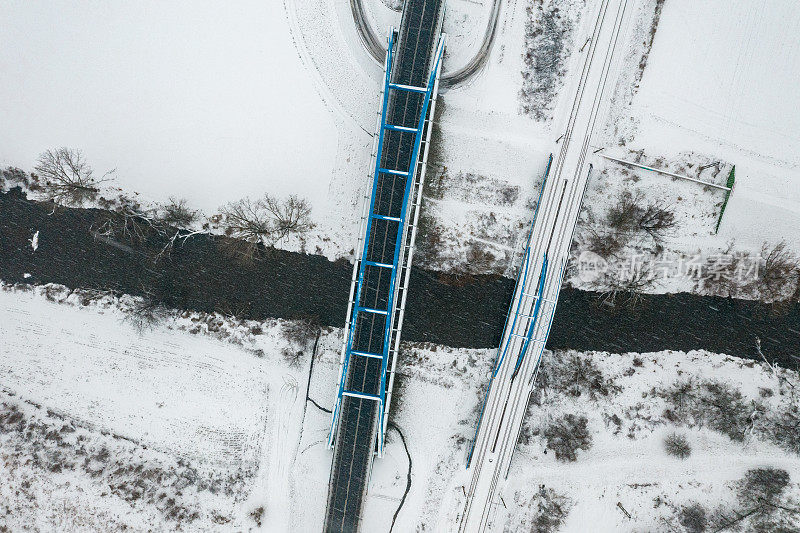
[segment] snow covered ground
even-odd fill
[[[708,523],[735,514],[737,487],[748,470],[768,467],[786,470],[792,481],[787,498],[795,503],[800,497],[800,461],[796,428],[783,432],[792,442],[776,444],[774,423],[789,415],[797,422],[798,376],[782,370],[782,379],[758,364],[708,352],[667,352],[650,354],[548,353],[554,369],[540,377],[544,392],[530,406],[525,428],[493,519],[494,531],[683,531],[684,510],[696,504],[706,510]],[[403,393],[403,406],[393,416],[404,431],[412,457],[412,488],[396,521],[396,530],[452,531],[463,503],[464,466],[482,392],[481,379],[460,378],[455,385],[422,378],[412,379]],[[365,528],[382,531],[405,486],[401,445],[393,441],[387,460],[376,462],[365,515]],[[696,412],[682,415],[667,393],[687,381],[695,393],[721,383],[731,386],[730,412],[704,418]],[[556,458],[556,450],[578,446],[580,431],[549,437],[547,428],[567,415],[588,417],[586,449],[577,448],[575,462]],[[685,438],[691,450],[687,458],[674,457],[665,450],[665,438],[674,433]],[[719,396],[701,400],[692,408],[713,410]],[[723,423],[742,424],[726,436]],[[439,358],[458,359],[460,354],[440,351]],[[800,518],[786,518],[791,527],[800,527]],[[490,353],[476,354],[485,364]],[[435,376],[445,375],[428,368]]]
[[[644,194],[644,201],[660,199],[675,213],[677,225],[662,243],[666,253],[694,256],[698,252],[706,256],[723,251],[733,241],[736,249],[757,254],[764,243],[774,245],[785,239],[796,254],[800,216],[800,112],[786,96],[800,80],[800,48],[795,37],[800,28],[800,14],[794,1],[772,0],[763,3],[672,0],[663,4],[651,49],[647,52],[656,0],[640,2],[637,23],[633,25],[622,74],[615,92],[606,134],[597,144],[610,155],[724,185],[732,165],[736,165],[736,183],[717,235],[715,230],[724,192],[598,159],[595,164],[599,173],[587,192],[585,204],[600,217],[623,189]],[[693,289],[691,281],[678,276],[660,282],[649,290],[663,292]],[[721,166],[700,171],[702,166],[716,162]],[[648,245],[633,245],[639,253]],[[643,74],[637,66],[646,63]]]
[[[213,529],[215,511],[237,524],[249,523],[248,513],[264,506],[264,518],[275,524],[288,523],[287,504],[290,493],[287,469],[294,455],[303,407],[302,396],[303,370],[288,366],[280,356],[285,349],[308,350],[309,346],[296,346],[285,339],[281,322],[235,323],[220,316],[182,315],[141,333],[126,318],[130,299],[70,291],[56,285],[25,290],[6,287],[0,293],[0,371],[3,402],[28,402],[42,409],[29,416],[47,418],[58,417],[85,429],[86,437],[98,449],[118,440],[135,444],[126,454],[152,456],[168,470],[177,461],[184,461],[201,471],[239,480],[224,497],[216,495],[221,510],[210,508],[199,495],[200,516],[192,520],[192,527]],[[152,519],[128,521],[126,517],[138,514],[140,502],[122,501],[97,507],[93,498],[114,485],[114,476],[104,479],[84,497],[70,497],[72,489],[58,496],[91,517],[100,509],[136,529]],[[23,466],[3,465],[15,476],[42,478],[22,456]],[[48,509],[28,509],[44,531],[56,526],[47,515]],[[64,479],[43,480],[38,491],[61,491]],[[91,479],[76,473],[79,488],[91,484]],[[159,510],[143,508],[147,517]],[[10,523],[26,523],[25,515]],[[161,527],[170,529],[170,516]],[[18,445],[37,446],[34,441]]]
[[[141,335],[125,320],[131,300],[50,286],[27,290],[6,286],[0,293],[1,376],[0,381],[0,470],[8,481],[2,487],[0,523],[16,530],[25,525],[40,530],[98,529],[169,530],[182,523],[189,530],[257,529],[258,521],[264,531],[318,531],[324,519],[331,454],[324,446],[331,415],[304,401],[311,343],[292,340],[286,321],[242,322],[217,315],[176,315]],[[784,504],[800,499],[800,442],[796,428],[800,380],[796,373],[718,354],[699,351],[634,354],[548,352],[508,479],[494,517],[495,530],[515,531],[544,521],[542,510],[547,508],[560,525],[551,531],[678,531],[687,509],[702,507],[710,524],[738,509],[738,488],[749,470],[768,467],[785,470],[790,478]],[[449,531],[462,505],[465,463],[495,350],[460,350],[428,344],[405,344],[385,457],[375,462],[364,514],[365,531],[388,531],[399,505],[394,530]],[[308,396],[322,407],[330,407],[335,388],[342,331],[326,328],[319,340]],[[663,441],[675,432],[691,448],[686,459],[668,454]],[[585,429],[558,433],[568,416],[585,419]],[[290,366],[283,354],[285,348],[305,350],[299,367]],[[405,496],[409,464],[406,446],[411,459],[411,487]]]
[[[11,31],[5,33],[2,60],[9,81],[0,90],[0,114],[10,126],[0,132],[1,162],[30,169],[41,150],[60,145],[80,147],[98,171],[117,167],[116,185],[154,202],[184,196],[210,216],[222,203],[267,192],[309,197],[315,226],[302,249],[332,257],[348,257],[356,242],[360,208],[367,185],[381,68],[365,51],[354,28],[349,2],[335,0],[287,1],[283,3],[244,3],[222,14],[216,6],[184,4],[104,7],[58,3],[45,9],[24,3],[7,5]],[[584,201],[595,222],[583,221],[576,256],[588,248],[584,238],[622,191],[641,192],[645,200],[660,199],[674,212],[677,225],[662,241],[663,251],[678,255],[715,254],[735,239],[737,249],[757,253],[763,244],[797,240],[800,223],[799,115],[789,95],[800,77],[800,55],[795,37],[800,26],[800,16],[792,0],[770,0],[757,6],[744,0],[731,3],[711,2],[633,0],[620,49],[619,73],[603,135],[595,143],[609,154],[724,184],[731,165],[736,165],[737,183],[718,234],[713,231],[724,193],[644,171],[632,170],[594,156],[595,173]],[[514,274],[516,252],[532,215],[546,161],[562,131],[571,89],[589,27],[583,17],[593,0],[520,0],[503,3],[496,37],[485,67],[462,86],[441,92],[420,232],[418,264],[437,269]],[[443,29],[450,35],[444,71],[459,69],[477,50],[493,2],[448,1]],[[375,34],[382,35],[401,17],[390,1],[364,0]],[[648,291],[697,290],[692,281],[679,277],[654,284]],[[656,260],[649,242],[633,242],[623,251]],[[699,166],[716,162],[720,166],[698,172]],[[280,245],[300,249],[300,242],[288,241]],[[570,282],[589,288],[581,279]]]
[[[27,2],[5,2],[3,9],[6,30],[0,38],[0,57],[5,81],[0,93],[0,116],[5,126],[0,134],[1,162],[30,170],[39,152],[58,146],[81,147],[98,171],[116,167],[120,186],[163,202],[169,196],[187,197],[193,206],[212,212],[222,203],[268,190],[281,194],[294,193],[310,197],[315,204],[324,201],[327,193],[324,186],[334,164],[336,133],[333,121],[318,97],[294,47],[282,3],[245,1],[229,7],[212,2],[152,2],[106,5],[60,1],[37,5]]]

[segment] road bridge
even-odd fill
[[[354,266],[340,367],[339,385],[327,444],[334,449],[325,526],[325,532],[349,532],[358,530],[373,457],[382,455],[403,318],[432,122],[445,38],[440,36],[443,0],[407,0],[398,32],[391,31],[386,52],[384,82],[375,136],[370,193],[366,199],[358,251]]]

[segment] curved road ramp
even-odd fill
[[[401,332],[422,189],[444,44],[441,28],[443,0],[407,0],[399,31],[391,30],[386,54],[384,84],[373,149],[373,171],[371,192],[366,198],[357,257],[354,266],[341,359],[338,389],[327,446],[334,448],[325,525],[325,532],[353,532],[359,529],[361,512],[374,456],[382,456],[397,355]]]

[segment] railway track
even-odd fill
[[[589,46],[586,53],[560,148],[544,181],[521,271],[486,400],[469,461],[470,481],[465,489],[466,497],[457,527],[459,532],[481,532],[491,528],[493,511],[498,502],[502,481],[508,476],[514,451],[554,314],[575,226],[591,169],[587,162],[592,136],[601,111],[620,33],[626,16],[627,0],[601,0],[598,4]]]

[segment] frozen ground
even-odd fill
[[[624,190],[643,193],[645,200],[660,199],[675,212],[677,227],[663,240],[664,252],[692,256],[699,252],[706,256],[721,252],[733,241],[736,249],[758,254],[764,243],[773,245],[785,239],[796,254],[800,214],[800,112],[786,96],[800,80],[800,47],[795,36],[800,29],[800,14],[794,1],[770,0],[762,3],[673,0],[663,3],[652,47],[648,52],[656,0],[640,1],[623,64],[623,73],[617,85],[605,135],[597,143],[607,154],[724,185],[732,165],[736,165],[736,184],[717,235],[714,231],[724,193],[720,191],[640,170],[633,170],[602,159],[595,161],[597,175],[586,194],[585,206],[600,215]],[[664,292],[692,289],[691,281],[679,277],[662,281],[649,290]],[[719,161],[719,167],[701,170],[702,166]],[[652,255],[639,244],[637,251]]]
[[[257,529],[259,520],[264,531],[317,531],[324,518],[331,453],[324,447],[331,416],[304,400],[311,342],[285,321],[251,322],[218,315],[171,315],[142,335],[126,319],[134,300],[46,285],[35,289],[5,286],[0,295],[1,423],[5,429],[0,439],[6,515],[0,522],[15,531],[23,525],[33,530],[97,529],[170,530],[182,523],[189,530]],[[542,520],[540,509],[558,509],[562,531],[585,531],[590,517],[593,531],[679,531],[684,509],[700,504],[711,518],[738,509],[738,481],[752,468],[772,467],[785,470],[791,478],[783,503],[797,502],[800,471],[797,404],[800,385],[796,372],[770,369],[758,363],[700,351],[639,354],[549,352],[502,498],[506,507],[496,509],[496,530],[515,531]],[[465,461],[495,350],[458,350],[430,344],[405,344],[391,420],[403,434],[411,459],[411,486],[396,517],[395,531],[448,531],[460,510]],[[387,532],[407,488],[408,455],[396,427],[391,427],[384,458],[375,462],[364,515],[364,530]],[[341,330],[326,329],[319,340],[308,396],[322,407],[330,407],[337,377]],[[586,416],[584,438],[558,440],[550,429],[567,415]],[[686,438],[692,453],[681,460],[665,452],[664,437],[674,432]],[[291,366],[285,350],[301,350],[300,366]],[[574,449],[574,462],[563,459]]]
[[[133,469],[139,464],[177,474],[175,463],[187,465],[214,478],[233,479],[222,494],[208,494],[209,489],[197,489],[198,496],[188,495],[187,506],[198,515],[186,520],[192,529],[215,529],[217,514],[240,527],[254,525],[248,514],[264,506],[264,519],[273,524],[289,523],[286,501],[291,495],[288,474],[300,428],[303,371],[287,366],[280,354],[286,349],[307,350],[285,340],[281,322],[239,323],[218,315],[177,316],[140,334],[126,318],[131,299],[80,292],[72,294],[62,287],[50,286],[24,290],[6,286],[0,293],[0,361],[3,402],[24,409],[27,416],[60,429],[57,418],[81,429],[81,438],[69,444],[63,460],[80,465],[83,461],[82,445],[96,451],[108,447],[111,459]],[[39,530],[50,531],[70,515],[93,524],[107,514],[120,524],[144,530],[162,508],[161,498],[152,509],[143,500],[124,498],[96,503],[98,494],[112,492],[119,479],[115,469],[96,479],[85,467],[49,478],[46,468],[30,460],[28,448],[42,445],[32,433],[16,437],[12,431],[3,444],[4,450],[23,449],[22,453],[2,466],[24,488],[28,479],[36,480],[32,491],[41,499],[53,491],[58,497],[40,508],[17,500],[9,524],[36,523]],[[171,529],[174,524],[168,515],[159,529]],[[59,502],[75,511],[59,513]]]

